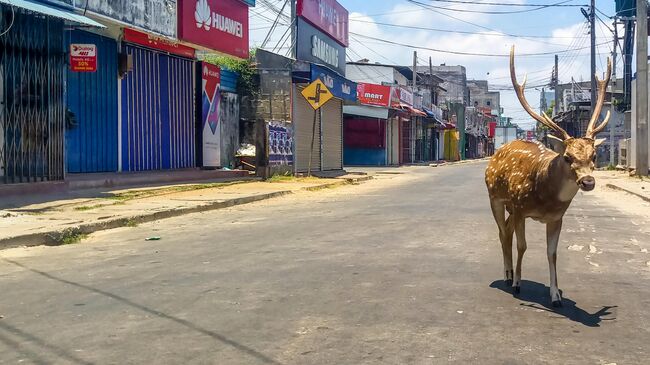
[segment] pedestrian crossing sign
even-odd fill
[[[333,97],[332,93],[330,91],[324,83],[320,79],[316,79],[316,80],[307,86],[301,93],[307,100],[314,110],[317,110]]]

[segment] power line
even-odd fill
[[[411,45],[407,44],[383,39],[364,35],[352,32],[349,33],[351,34],[368,39],[374,40],[385,43],[410,48],[427,50],[435,52],[442,53],[461,55],[469,56],[490,57],[509,57],[509,54],[498,54],[478,53],[458,51],[446,50],[420,46]],[[524,57],[543,56],[568,52],[567,50],[561,51],[544,52],[523,54],[516,55],[518,57]],[[581,48],[576,49],[578,50],[586,49],[590,47],[584,47]]]
[[[501,37],[506,36],[517,38],[525,38],[556,39],[574,39],[577,37],[560,37],[537,35],[523,35],[503,33],[503,32],[496,30],[491,30],[491,32],[478,32],[444,29],[427,27],[403,25],[397,24],[380,22],[361,20],[356,19],[352,19],[349,21],[356,22],[374,24],[390,27],[395,27],[399,28],[423,30],[447,33],[452,33],[476,35],[495,36]]]
[[[540,5],[532,9],[519,10],[511,11],[486,11],[476,10],[460,9],[449,7],[444,7],[421,3],[421,2],[414,0],[406,0],[411,3],[417,4],[430,9],[438,9],[447,11],[451,11],[463,13],[475,13],[482,14],[501,15],[510,14],[525,13],[544,9],[560,5],[571,1],[573,0],[565,0],[554,4]],[[478,2],[474,2],[471,4],[482,5],[483,3]]]
[[[439,2],[461,4],[469,4],[482,5],[501,6],[524,7],[556,6],[554,7],[578,7],[585,6],[587,5],[573,4],[563,4],[559,3],[555,4],[545,4],[513,3],[487,2],[473,1],[449,0],[428,0],[434,2]],[[571,2],[575,0],[569,0],[568,1],[564,1],[561,3]]]

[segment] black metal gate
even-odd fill
[[[7,32],[0,39],[0,183],[20,183],[63,179],[64,163],[64,124],[65,120],[64,87],[65,57],[63,42],[63,21],[5,5],[0,5],[0,33]]]

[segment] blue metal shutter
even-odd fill
[[[74,114],[74,122],[66,124],[66,163],[67,171],[71,173],[107,172],[116,171],[118,166],[118,117],[117,88],[117,43],[112,39],[82,31],[75,30],[66,32],[66,48],[69,52],[70,43],[93,44],[97,45],[97,72],[71,72],[68,66],[67,77],[67,108]]]
[[[195,141],[193,61],[126,44],[125,52],[133,57],[133,69],[123,78],[122,99],[122,171],[137,171],[188,168],[196,165]]]

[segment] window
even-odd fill
[[[487,100],[486,103],[487,106],[491,106],[491,101],[489,100]]]

